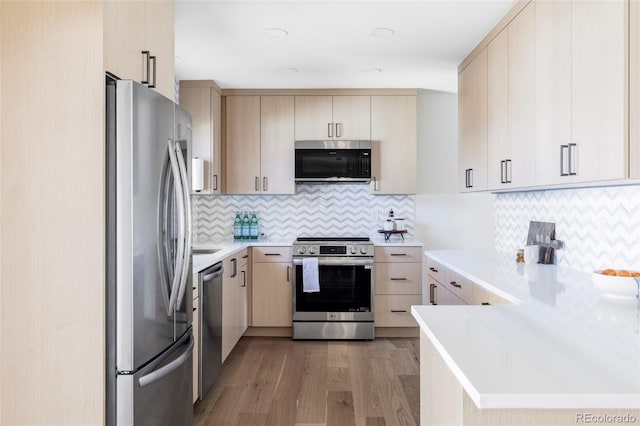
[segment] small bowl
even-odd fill
[[[638,284],[635,277],[625,277],[605,275],[602,274],[603,270],[597,270],[592,275],[592,281],[595,287],[602,292],[603,295],[611,298],[620,299],[636,299],[638,294]]]

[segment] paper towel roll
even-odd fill
[[[192,190],[198,192],[203,190],[204,186],[204,160],[195,156],[192,160]]]

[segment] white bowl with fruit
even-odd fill
[[[618,270],[612,269],[596,270],[592,275],[592,280],[595,287],[602,292],[604,296],[615,299],[636,299],[638,295],[640,282],[640,272],[636,271],[630,271],[622,269]]]

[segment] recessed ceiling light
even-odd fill
[[[389,37],[393,36],[395,33],[394,29],[381,27],[379,28],[375,28],[371,33],[372,36],[377,37]]]
[[[361,71],[364,73],[370,73],[368,74],[381,73],[382,71],[382,69],[378,67],[372,67],[374,68],[370,68],[364,69]]]
[[[289,34],[286,30],[278,28],[269,28],[264,30],[265,35],[269,37],[276,38],[280,38],[285,37]]]
[[[290,67],[286,67],[281,69],[280,70],[280,71],[285,73],[294,74],[298,72],[299,70],[296,68]]]

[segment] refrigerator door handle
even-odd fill
[[[184,243],[185,247],[184,256],[182,260],[182,271],[178,293],[176,304],[176,310],[182,303],[186,289],[186,284],[188,280],[189,264],[191,257],[191,248],[192,230],[191,215],[190,194],[189,181],[183,154],[180,143],[175,142],[175,151],[177,156],[179,172],[180,171],[185,215],[184,217],[186,233]]]
[[[171,316],[176,303],[183,273],[185,254],[186,229],[185,228],[185,210],[183,188],[175,148],[173,141],[169,139],[168,144],[169,155],[176,193],[178,212],[178,245],[176,257],[176,265],[171,287],[171,294],[167,314]]]
[[[188,345],[176,359],[149,373],[141,377],[138,381],[140,387],[146,386],[160,379],[178,368],[188,360],[194,346],[194,340],[192,336],[190,336]]]

